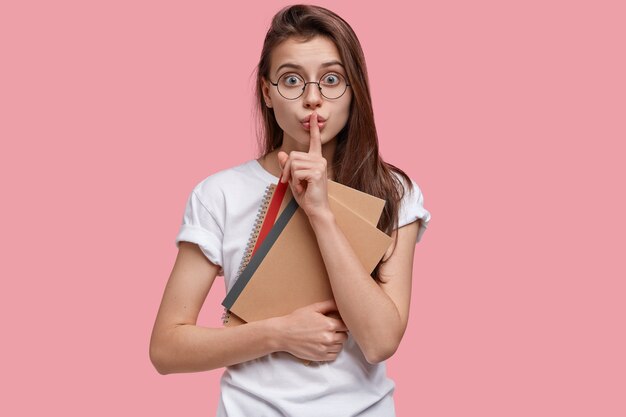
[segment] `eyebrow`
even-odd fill
[[[276,75],[283,68],[287,67],[289,68],[293,68],[302,70],[304,68],[301,66],[296,64],[290,63],[284,63],[278,67],[275,73]],[[321,64],[321,67],[324,68],[335,65],[339,65],[345,69],[344,65],[339,61],[335,60],[327,62]]]

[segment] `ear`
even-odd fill
[[[268,80],[265,79],[265,77],[261,77],[261,85],[263,96],[264,101],[267,107],[272,108],[272,100],[269,93],[270,93],[270,86]]]

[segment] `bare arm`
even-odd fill
[[[379,270],[384,283],[380,285],[375,282],[361,264],[348,241],[336,222],[328,202],[327,179],[327,162],[322,153],[322,143],[316,112],[311,114],[309,151],[278,152],[278,157],[282,172],[281,182],[289,182],[293,196],[306,213],[313,229],[328,273],[334,297],[340,314],[369,363],[381,362],[394,354],[403,336],[408,321],[413,259],[419,223],[415,221],[393,232],[398,236],[397,246],[393,254]]]
[[[164,293],[154,326],[150,342],[150,358],[157,371],[162,374],[205,371],[253,359],[270,353],[276,350],[274,327],[266,321],[227,328],[204,328],[196,325],[198,314],[220,268],[208,260],[197,245],[189,242],[180,242],[178,255]]]
[[[327,303],[320,303],[297,310],[291,315],[254,322],[232,327],[216,328],[201,327],[196,325],[198,314],[220,268],[207,259],[196,244],[180,241],[178,255],[163,296],[151,336],[149,353],[151,361],[160,374],[205,371],[235,364],[254,359],[276,351],[289,351],[308,360],[332,360],[341,349],[345,336],[345,325],[339,320],[327,317],[323,313],[334,309]],[[294,337],[292,330],[295,326],[301,332]]]
[[[310,218],[329,276],[333,293],[341,316],[369,362],[374,363],[383,361],[393,355],[397,349],[406,329],[409,313],[412,271],[415,245],[419,222],[415,222],[397,229],[398,241],[392,256],[380,269],[382,284],[376,283],[363,267],[343,233],[336,223],[331,211],[325,215]]]

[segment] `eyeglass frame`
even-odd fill
[[[347,77],[344,76],[334,71],[328,71],[320,77],[320,79],[316,82],[307,82],[305,81],[303,86],[300,95],[294,98],[288,98],[282,95],[278,86],[278,82],[274,83],[269,79],[270,84],[276,87],[279,94],[284,98],[288,100],[296,100],[303,96],[304,93],[308,84],[317,84],[320,94],[324,97],[329,100],[335,100],[340,98],[344,95],[347,90],[351,85],[348,81]],[[324,95],[322,88],[320,85],[321,80],[328,74],[335,74],[345,79],[346,83],[346,87],[343,93],[337,97],[331,98]],[[285,75],[291,72],[285,72],[278,77],[278,81]]]

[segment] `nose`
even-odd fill
[[[319,107],[322,103],[323,99],[320,88],[318,83],[314,82],[309,82],[305,84],[303,96],[303,103],[306,108],[312,108]],[[311,86],[308,88],[306,87]]]

